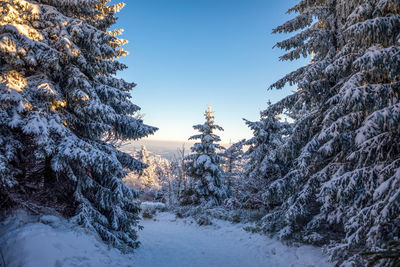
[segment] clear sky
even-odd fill
[[[271,30],[292,17],[285,11],[296,4],[297,0],[128,0],[123,10],[118,14],[119,18],[116,28],[122,28],[126,31],[121,37],[130,41],[124,48],[129,51],[130,55],[120,60],[128,65],[128,69],[118,75],[137,84],[132,93],[134,103],[141,107],[145,123],[155,126],[161,129],[150,139],[184,141],[190,136],[196,133],[192,126],[204,122],[203,114],[208,104],[212,105],[217,123],[226,130],[219,133],[224,143],[250,137],[252,132],[247,128],[242,119],[257,120],[261,110],[265,109],[267,100],[275,102],[290,93],[290,89],[267,91],[268,86],[287,73],[305,64],[306,60],[294,62],[280,62],[278,58],[284,52],[272,46],[278,41],[284,39],[285,35],[273,35]]]

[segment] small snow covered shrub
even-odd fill
[[[154,215],[159,211],[163,212],[167,210],[166,206],[164,203],[158,202],[142,202],[140,206],[142,211],[142,217],[145,218],[153,218]]]
[[[212,222],[208,215],[203,214],[201,215],[200,216],[196,218],[196,221],[198,225],[203,226],[212,225]]]
[[[213,218],[224,220],[229,220],[230,216],[229,211],[228,211],[222,206],[218,206],[214,207],[208,208],[205,207],[203,208],[202,213]]]
[[[142,218],[148,219],[152,219],[155,216],[156,212],[155,210],[146,210],[142,211]]]
[[[161,212],[166,211],[166,205],[164,203],[158,202],[142,202],[140,206],[142,210],[150,210],[163,211]]]
[[[254,233],[258,233],[262,232],[262,229],[256,226],[246,226],[242,228],[244,229],[244,230],[248,232]]]
[[[179,211],[177,211],[175,212],[176,218],[184,218],[183,214]]]
[[[231,218],[231,222],[236,223],[240,223],[241,221],[241,217],[239,213],[234,213],[236,214],[232,214]]]

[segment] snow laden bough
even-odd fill
[[[117,149],[113,144],[115,140],[137,139],[152,133],[157,129],[146,125],[134,116],[140,108],[131,102],[130,91],[135,85],[114,77],[115,73],[127,67],[115,59],[128,53],[120,47],[127,42],[116,37],[122,30],[106,31],[116,20],[115,14],[124,4],[108,5],[109,0],[74,0],[69,1],[47,0],[30,1],[20,0],[0,0],[0,90],[0,198],[2,214],[14,207],[20,207],[36,213],[53,210],[98,233],[102,239],[124,251],[128,251],[137,246],[136,235],[139,207],[131,201],[137,196],[135,191],[126,187],[122,179],[129,170],[141,170],[145,165]]]

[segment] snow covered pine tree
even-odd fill
[[[330,243],[329,252],[338,265],[355,266],[365,266],[364,259],[357,253],[386,247],[389,240],[399,239],[400,229],[400,80],[400,4],[398,0],[375,0],[367,1],[345,0],[302,0],[288,12],[298,12],[297,17],[274,29],[275,33],[297,32],[287,40],[277,43],[277,47],[290,51],[282,56],[280,60],[292,60],[314,54],[311,63],[289,74],[270,87],[280,89],[286,84],[297,84],[299,89],[293,94],[271,106],[262,113],[264,117],[287,112],[297,115],[292,133],[288,136],[281,150],[282,160],[289,163],[280,178],[270,184],[263,195],[265,200],[274,204],[263,219],[263,227],[265,231],[279,232],[280,237],[322,244]]]
[[[127,68],[115,59],[128,53],[119,47],[127,42],[116,37],[122,30],[106,31],[116,20],[115,14],[124,4],[108,5],[109,0],[72,0],[68,1],[48,0],[0,0],[0,194],[1,210],[4,214],[10,207],[21,207],[40,212],[47,208],[52,208],[82,225],[99,233],[103,240],[124,251],[129,251],[138,245],[136,232],[138,217],[138,206],[132,202],[137,193],[126,187],[122,180],[128,170],[141,170],[145,165],[117,149],[107,141],[118,139],[137,139],[153,133],[156,129],[131,116],[140,109],[130,101],[130,92],[134,85],[112,76],[118,71]]]
[[[215,130],[223,131],[223,128],[215,124],[214,123],[214,116],[209,105],[205,113],[206,123],[199,125],[194,125],[193,128],[198,130],[201,133],[190,137],[189,140],[193,140],[200,139],[201,143],[195,143],[191,149],[193,153],[186,157],[187,163],[187,174],[192,180],[192,184],[188,190],[183,195],[183,204],[204,204],[207,206],[212,206],[221,204],[223,199],[227,196],[226,186],[223,180],[223,172],[221,165],[224,161],[217,151],[223,149],[223,147],[215,143],[220,141],[220,137],[212,132]]]
[[[248,126],[253,132],[254,137],[244,143],[250,147],[243,157],[248,159],[243,176],[242,182],[239,189],[239,196],[238,200],[243,208],[253,209],[262,207],[265,205],[271,206],[275,205],[272,201],[264,201],[263,196],[264,191],[273,180],[281,177],[285,164],[282,160],[284,158],[279,155],[280,149],[284,142],[284,136],[288,136],[290,129],[290,124],[286,122],[281,122],[276,116],[267,116],[256,122],[244,120]]]

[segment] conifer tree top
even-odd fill
[[[223,131],[223,128],[215,123],[213,114],[215,113],[215,112],[211,110],[211,105],[208,105],[207,109],[204,114],[206,120],[204,124],[201,124],[195,125],[192,127],[202,133],[198,135],[194,135],[189,138],[189,140],[193,140],[200,139],[202,143],[207,143],[211,144],[212,143],[221,141],[220,137],[218,135],[214,134],[214,130],[218,130]]]

